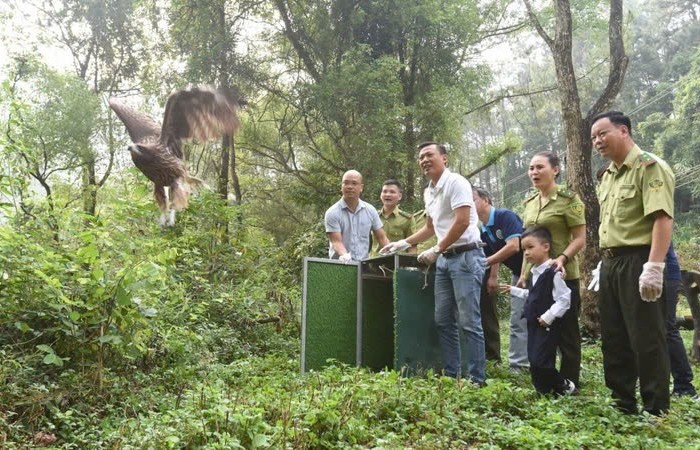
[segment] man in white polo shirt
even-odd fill
[[[346,264],[352,261],[359,261],[368,257],[370,248],[370,232],[374,233],[375,241],[382,246],[390,244],[383,229],[383,225],[375,208],[371,205],[361,200],[360,196],[363,190],[362,174],[355,170],[349,170],[343,175],[341,188],[342,198],[327,210],[325,216],[325,226],[327,235],[329,239],[329,258],[338,259]]]
[[[435,235],[438,240],[437,245],[419,254],[418,261],[428,265],[436,262],[435,297],[435,318],[443,355],[444,374],[455,378],[461,375],[460,329],[465,333],[467,349],[467,370],[469,379],[478,385],[485,384],[485,351],[479,304],[485,261],[470,182],[460,175],[452,172],[447,168],[447,153],[444,146],[435,142],[426,142],[418,146],[420,167],[430,181],[425,196],[426,223],[422,228],[408,238],[390,244],[381,249],[383,254],[404,250]]]

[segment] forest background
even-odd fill
[[[469,180],[494,192],[498,205],[518,210],[529,187],[526,168],[533,153],[549,149],[564,156],[563,179],[586,201],[589,225],[598,223],[593,174],[604,162],[591,150],[587,126],[591,115],[613,107],[632,116],[635,142],[665,158],[676,172],[676,222],[673,238],[684,270],[700,270],[700,165],[700,2],[695,0],[610,1],[332,0],[37,0],[22,2],[4,0],[0,10],[3,29],[0,110],[0,447],[19,448],[42,445],[61,448],[283,448],[467,448],[691,447],[698,439],[698,405],[675,399],[671,414],[660,422],[622,416],[612,411],[602,382],[594,296],[586,294],[583,321],[588,334],[583,373],[589,381],[578,398],[553,401],[536,397],[525,375],[489,366],[490,385],[482,391],[432,375],[409,380],[391,372],[376,374],[338,365],[306,377],[298,376],[301,264],[304,256],[324,256],[327,244],[322,223],[323,213],[339,196],[341,173],[353,167],[365,175],[364,199],[376,205],[382,181],[394,177],[405,183],[404,209],[421,210],[422,178],[416,162],[415,144],[428,139],[448,143],[451,167],[465,175],[482,169]],[[199,193],[172,229],[159,229],[149,181],[130,162],[124,128],[106,105],[108,97],[118,96],[159,118],[168,93],[190,84],[237,85],[251,104],[242,112],[242,131],[219,142],[188,146],[185,154],[191,171],[212,187]],[[597,263],[596,226],[590,226],[585,268]]]

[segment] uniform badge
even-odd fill
[[[576,203],[571,204],[571,208],[575,213],[579,215],[583,213],[583,208],[584,210],[583,204],[578,202]]]
[[[497,229],[496,232],[496,237],[501,240],[503,239],[503,233],[501,229]]]
[[[664,182],[661,180],[657,178],[658,179],[654,179],[649,182],[649,186],[653,191],[657,191],[663,187],[664,186]]]

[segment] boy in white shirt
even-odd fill
[[[557,320],[563,316],[570,306],[571,292],[564,281],[562,273],[552,266],[550,251],[552,244],[552,236],[548,229],[542,226],[532,226],[521,235],[521,242],[524,258],[533,265],[531,280],[527,290],[505,284],[499,285],[502,292],[526,299],[523,316],[527,319],[528,335],[527,347],[532,383],[539,394],[555,393],[555,395],[572,394],[576,388],[573,382],[563,377],[556,368],[556,354],[559,343],[561,321]]]

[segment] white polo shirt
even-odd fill
[[[438,241],[442,240],[447,234],[455,219],[454,209],[464,206],[470,206],[469,225],[459,239],[452,244],[450,248],[480,241],[480,233],[478,227],[478,218],[473,200],[471,184],[464,177],[445,168],[436,185],[430,182],[425,192],[425,205],[426,214],[431,218]]]

